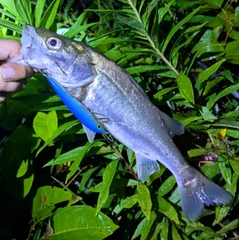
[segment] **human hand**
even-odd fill
[[[22,79],[30,78],[34,73],[34,70],[30,67],[21,65],[16,63],[6,63],[5,60],[9,58],[14,58],[20,55],[20,53],[21,45],[19,41],[8,39],[0,39],[0,101],[6,100],[5,99],[4,95],[3,97],[3,92],[12,92],[20,88],[24,88],[26,84],[25,80]]]

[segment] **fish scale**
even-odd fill
[[[81,42],[71,40],[45,29],[32,27],[25,24],[22,35],[21,42],[22,44],[21,55],[16,61],[21,59],[19,63],[36,68],[43,72],[50,82],[54,82],[55,86],[59,86],[60,92],[57,93],[65,100],[66,106],[68,100],[72,103],[73,109],[76,114],[81,112],[87,118],[81,118],[81,114],[78,114],[78,119],[83,122],[83,127],[86,132],[89,141],[93,141],[98,125],[102,127],[103,133],[108,133],[135,152],[137,173],[140,180],[145,181],[150,175],[159,170],[158,160],[172,172],[176,179],[180,195],[181,203],[183,211],[189,220],[195,220],[199,218],[204,208],[204,205],[221,204],[227,204],[231,202],[232,196],[226,191],[214,183],[188,164],[172,140],[172,134],[183,134],[183,126],[179,123],[156,108],[133,78],[124,70],[112,61],[97,52],[93,49]],[[50,44],[53,38],[57,43],[57,47]],[[39,58],[45,60],[40,63]],[[71,98],[77,100],[71,102]],[[68,97],[66,101],[65,93]],[[87,121],[91,123],[87,125]]]

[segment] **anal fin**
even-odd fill
[[[160,168],[159,164],[157,161],[157,160],[147,158],[147,157],[142,154],[139,153],[135,153],[136,157],[136,163],[138,178],[143,182],[145,182],[148,177],[159,170]]]
[[[92,143],[94,140],[96,133],[88,128],[83,124],[82,125],[84,130],[87,136],[88,141]]]

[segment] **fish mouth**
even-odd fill
[[[34,28],[26,24],[25,24],[23,29],[21,41],[22,46],[25,46],[23,47],[22,47],[20,52],[24,61],[26,64],[31,66],[31,65],[28,60],[28,59],[31,55],[34,43],[34,39],[36,38],[36,33]]]

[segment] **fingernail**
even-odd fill
[[[3,81],[4,80],[9,80],[13,78],[14,76],[14,70],[11,68],[7,67],[3,67],[2,72]]]

